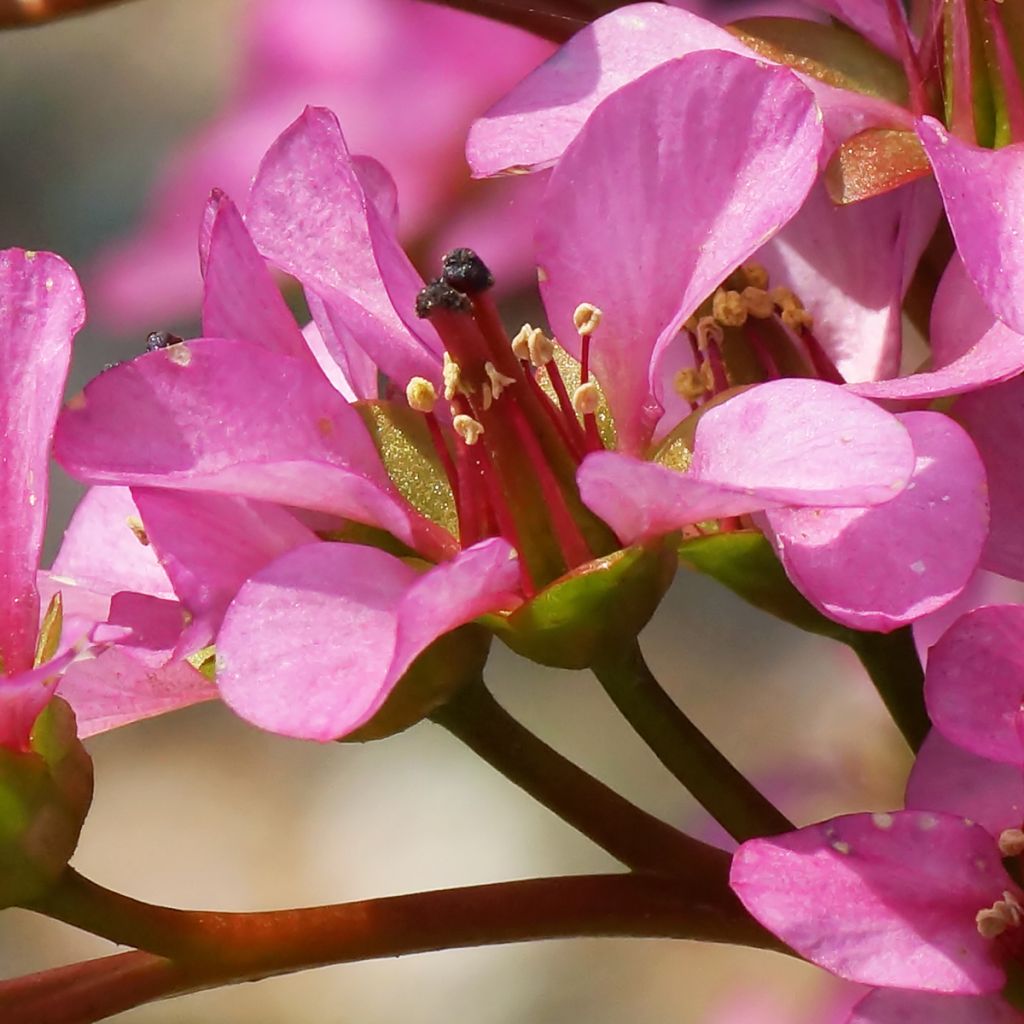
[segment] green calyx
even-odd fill
[[[578,670],[590,666],[609,649],[617,649],[634,640],[652,616],[675,575],[677,539],[675,535],[624,549],[582,565],[551,584],[514,612],[506,616],[490,615],[483,620],[508,647],[534,662],[555,667]]]
[[[65,702],[55,697],[38,717],[30,738],[30,750],[26,752],[0,748],[0,908],[28,904],[45,894],[61,877],[77,845],[79,835],[92,799],[93,775],[91,760],[78,738],[73,712]]]

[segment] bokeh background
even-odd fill
[[[385,742],[362,746],[306,744],[258,733],[218,706],[202,706],[90,741],[97,772],[97,798],[74,862],[88,876],[134,896],[175,906],[245,910],[329,902],[460,884],[614,868],[612,862],[428,723]],[[70,392],[108,363],[139,353],[149,330],[167,327],[194,334],[198,311],[188,298],[166,297],[179,285],[171,249],[195,230],[199,209],[162,207],[169,268],[161,270],[161,247],[148,250],[151,303],[136,281],[120,308],[110,282],[110,247],[152,216],[154,184],[239,97],[252,68],[253,4],[238,0],[139,0],[89,16],[0,37],[0,245],[59,251],[81,271],[91,303],[90,324],[78,339]],[[595,1024],[821,1024],[838,989],[809,967],[769,954],[679,942],[588,940],[434,954],[396,961],[341,966],[144,1007],[118,1017],[127,1024],[386,1024],[591,1022]],[[748,608],[708,580],[684,573],[641,640],[654,669],[686,711],[800,823],[854,809],[898,806],[906,765],[897,737],[857,665],[837,645],[804,636]],[[501,702],[549,741],[643,806],[699,834],[715,835],[688,799],[616,716],[588,676],[540,670],[495,647],[489,675]],[[113,951],[109,944],[22,911],[0,914],[0,978]],[[451,160],[441,202],[422,201],[410,240],[423,260],[465,222],[466,174]],[[490,204],[491,256],[517,284],[526,237],[516,195],[478,196],[471,201]],[[379,37],[361,38],[355,0],[333,0],[342,13],[323,28],[348,48],[372,47],[378,74],[402,82],[411,56],[393,59]],[[80,489],[57,471],[52,488],[51,557]],[[301,110],[301,85],[277,97],[270,74],[260,85],[281,109],[261,117],[278,131]],[[336,85],[344,104],[378,110],[379,87],[353,73]],[[509,300],[510,317],[530,311],[530,292],[519,289]],[[464,120],[486,107],[488,96],[470,92]],[[241,143],[233,175],[252,175]],[[387,130],[378,113],[366,132]],[[421,83],[417,102],[431,101]]]

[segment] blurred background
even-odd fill
[[[379,157],[399,181],[404,234],[423,271],[450,244],[475,244],[498,272],[512,319],[530,317],[530,207],[538,182],[470,183],[460,156],[468,122],[551,51],[548,43],[409,0],[207,0],[203,3],[138,0],[89,16],[0,38],[0,245],[56,250],[84,277],[91,322],[79,337],[69,393],[108,363],[138,354],[149,330],[198,331],[196,237],[202,198],[217,183],[240,200],[265,146],[311,101],[337,108],[353,149]],[[376,745],[321,746],[260,734],[217,706],[203,706],[92,740],[98,791],[74,864],[88,876],[131,895],[167,905],[243,910],[321,903],[502,879],[613,869],[615,865],[429,723]],[[118,1017],[127,1024],[387,1024],[591,1022],[595,1024],[822,1024],[847,993],[810,968],[770,954],[678,942],[590,940],[446,953],[321,970],[140,1008]],[[837,645],[804,636],[744,606],[710,581],[683,574],[642,639],[652,667],[687,712],[800,823],[850,810],[898,806],[907,765],[897,737],[858,666]],[[687,798],[620,721],[588,676],[539,670],[496,646],[489,675],[500,701],[545,738],[642,806],[698,834],[718,838]],[[22,911],[0,914],[0,976],[7,977],[113,951],[108,944]],[[57,470],[53,486],[51,557],[80,490]],[[706,3],[704,11],[732,12],[738,5]]]

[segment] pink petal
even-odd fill
[[[983,568],[1024,581],[1024,530],[1020,529],[1021,516],[1024,509],[1024,475],[1020,471],[1021,444],[1024,439],[1024,376],[963,396],[955,405],[955,415],[972,437],[984,462],[989,482],[991,509],[991,527],[982,560]]]
[[[857,629],[887,632],[942,607],[964,588],[977,566],[988,527],[988,509],[984,469],[970,438],[952,421],[939,413],[915,412],[897,417],[911,434],[918,462],[911,482],[893,501],[871,508],[823,509],[786,509],[765,512],[778,554],[791,580],[825,615]]]
[[[324,108],[309,108],[281,136],[265,156],[252,186],[246,222],[263,255],[319,296],[387,375],[403,385],[413,374],[439,380],[441,343],[428,323],[414,318],[415,298],[423,283],[360,183],[336,117]]]
[[[891,501],[908,479],[914,461],[909,434],[894,416],[836,386],[812,380],[786,379],[749,388],[710,410],[699,419],[689,472],[683,473],[619,453],[605,452],[587,456],[577,475],[583,501],[609,524],[624,543],[665,533],[694,522],[793,504],[844,505]]]
[[[393,489],[359,414],[330,386],[310,360],[293,360],[248,342],[206,339],[173,346],[111,369],[94,380],[62,416],[56,439],[57,456],[68,471],[91,482],[116,482],[235,495],[329,512],[382,527],[412,546],[430,543],[432,534]]]
[[[900,367],[902,300],[921,254],[933,232],[942,207],[933,182],[923,181],[851,205],[837,206],[828,195],[823,179],[817,181],[798,214],[753,258],[769,270],[772,284],[790,287],[814,316],[813,332],[845,380],[862,381],[895,376]]]
[[[208,256],[204,275],[203,328],[205,336],[229,338],[253,342],[290,357],[308,358],[308,350],[302,335],[263,259],[258,253],[234,203],[223,193],[215,191],[209,202],[211,212]]]
[[[496,539],[483,542],[422,575],[400,560],[378,549],[346,544],[318,543],[301,547],[281,557],[246,583],[228,611],[218,642],[218,680],[224,699],[238,714],[260,727],[285,735],[327,741],[347,734],[367,722],[382,705],[413,659],[438,637],[488,610],[504,605],[518,580],[518,568],[507,543]]]
[[[966,392],[1009,379],[1024,370],[1024,337],[997,320],[984,304],[977,290],[968,277],[960,258],[954,255],[942,277],[932,308],[929,337],[936,369],[899,379],[850,386],[856,393],[876,399],[927,399]]]
[[[925,694],[930,716],[936,727],[950,741],[982,757],[1024,767],[1024,745],[1020,731],[1021,711],[1024,700],[1024,644],[1021,639],[1024,626],[1024,605],[994,605],[976,609],[958,620],[931,650],[926,673]]]
[[[907,784],[906,808],[947,812],[976,821],[993,836],[998,836],[1007,828],[1020,828],[1024,820],[1024,775],[1019,765],[1004,764],[972,754],[944,738],[937,729],[933,729],[918,754]]]
[[[379,397],[378,369],[372,358],[361,346],[357,338],[344,320],[334,312],[333,308],[311,291],[305,295],[319,338],[319,344],[307,334],[307,343],[325,374],[344,396],[350,393],[354,399]],[[340,381],[346,382],[344,387],[340,385]]]
[[[847,1024],[1020,1024],[1021,1014],[1012,1008],[999,996],[961,996],[879,989],[867,996],[854,1010]]]
[[[316,535],[282,507],[235,497],[138,487],[133,492],[150,541],[174,586],[175,593],[194,618],[188,630],[190,651],[210,644],[229,604],[245,581],[284,552],[316,540]]]
[[[663,64],[611,96],[594,112],[553,173],[542,206],[538,234],[538,259],[542,293],[554,332],[564,342],[577,337],[571,315],[580,302],[594,303],[605,314],[592,341],[592,366],[606,393],[624,449],[638,455],[651,436],[651,362],[708,293],[798,210],[817,174],[822,131],[812,96],[790,72],[719,52],[697,54]]]
[[[1015,887],[1003,867],[994,838],[981,827],[948,815],[906,811],[887,814],[854,814],[773,838],[743,843],[734,858],[730,884],[753,916],[807,959],[849,980],[875,985],[952,993],[982,993],[999,991],[1005,978],[993,943],[979,935],[974,915]]]
[[[24,750],[28,748],[28,741],[34,723],[53,695],[61,673],[77,656],[77,651],[69,650],[43,665],[6,677],[0,676],[0,748],[11,750]]]
[[[11,249],[0,252],[0,433],[4,446],[0,479],[0,665],[0,675],[20,673],[32,667],[40,607],[35,581],[46,518],[48,463],[54,425],[60,404],[70,357],[72,339],[84,323],[85,311],[80,287],[72,269],[57,255]]]
[[[940,123],[932,118],[922,118],[917,128],[943,196],[949,221],[967,272],[991,310],[1014,330],[1024,332],[1024,244],[1020,229],[1024,210],[1024,145],[1012,145],[996,150],[977,147],[950,135]]]
[[[216,687],[188,663],[181,661],[153,664],[131,652],[113,646],[93,659],[76,662],[65,675],[60,686],[60,695],[70,703],[75,712],[80,737],[84,738],[200,702],[216,699],[218,695]]]

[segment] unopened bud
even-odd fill
[[[432,412],[437,400],[437,394],[436,389],[432,383],[424,378],[416,376],[410,379],[406,389],[406,395],[409,406],[415,411],[427,414]]]
[[[598,327],[603,315],[600,309],[589,303],[581,303],[574,312],[573,321],[578,333],[581,337],[591,335]]]

